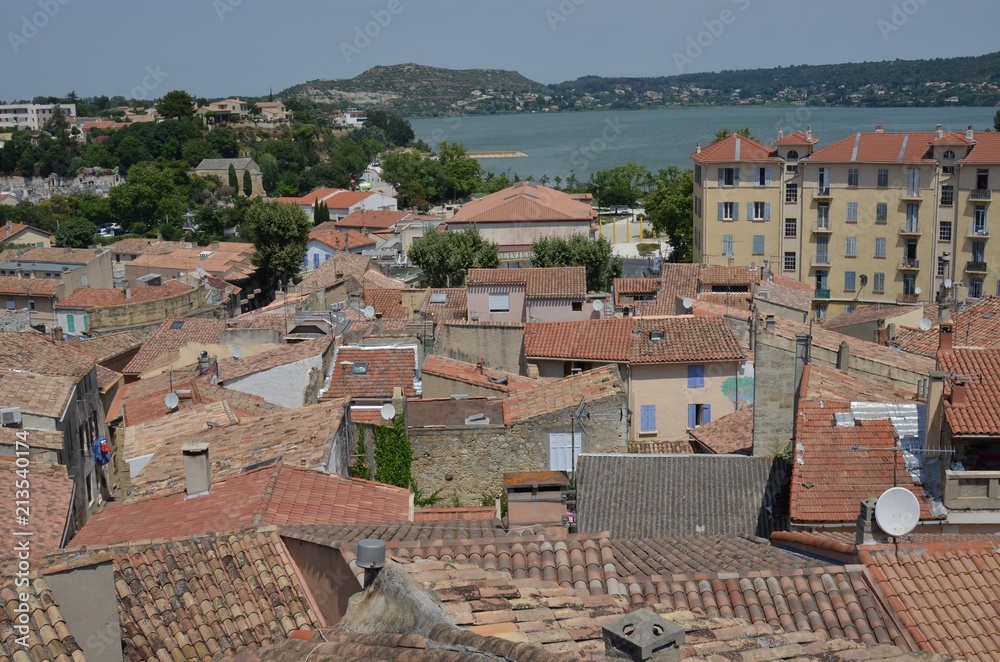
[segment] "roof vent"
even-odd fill
[[[655,659],[659,662],[680,662],[680,645],[684,642],[685,632],[683,627],[650,611],[638,610],[604,626],[603,631],[606,656],[610,659],[645,661]]]
[[[204,442],[184,444],[182,450],[185,474],[186,498],[192,498],[206,494],[210,492],[211,486],[209,455],[209,444]]]
[[[650,332],[650,341],[663,341],[664,337],[664,332],[661,330],[655,330]]]

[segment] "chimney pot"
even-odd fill
[[[967,131],[966,134],[966,138],[969,140],[974,140],[974,129],[973,125],[968,125]]]
[[[604,626],[603,635],[605,646],[605,655],[608,659],[627,660],[638,662],[653,660],[660,662],[680,662],[680,647],[685,639],[685,631],[683,627],[648,610],[638,610]]]
[[[58,342],[63,342],[65,338],[63,329],[60,325],[53,328],[53,332],[54,340]]]
[[[357,565],[365,570],[364,577],[364,588],[370,586],[384,566],[386,557],[386,545],[385,541],[374,539],[366,539],[358,542],[357,557]]]
[[[878,133],[883,133],[883,125],[879,124],[880,125],[877,125],[875,130],[877,134]]]
[[[806,134],[807,138],[811,140],[812,138],[812,131],[811,126],[810,124],[807,128]]]
[[[702,150],[702,148],[700,144],[700,142],[696,143],[696,153],[700,154]]]
[[[953,323],[950,321],[942,321],[939,325],[939,341],[938,354],[951,355],[953,348]]]
[[[778,125],[778,138],[779,140],[783,138],[784,134],[783,129],[781,125]]]
[[[849,345],[846,341],[840,343],[837,359],[837,368],[840,370],[847,370],[850,362],[850,349]]]
[[[967,404],[967,383],[962,379],[956,379],[952,385],[950,401],[953,407],[960,407]]]
[[[204,442],[189,443],[182,446],[182,450],[185,472],[186,498],[192,498],[209,493],[211,488],[211,482],[209,458],[209,444]]]

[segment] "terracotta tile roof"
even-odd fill
[[[803,373],[804,397],[811,400],[829,399],[847,401],[872,401],[898,403],[915,401],[915,390],[907,391],[896,386],[893,382],[864,373],[841,370],[816,363],[806,365]]]
[[[41,374],[58,375],[81,379],[95,366],[94,358],[67,344],[57,344],[47,336],[34,331],[26,332],[10,332],[0,334],[0,367],[12,370],[25,370]]]
[[[1000,297],[988,296],[969,304],[961,305],[957,311],[952,313],[953,331],[953,344],[958,347],[1000,347]],[[906,352],[932,358],[936,356],[939,343],[940,326],[937,322],[937,304],[924,304],[924,318],[929,319],[934,323],[929,331],[904,327],[897,328],[897,346]]]
[[[940,369],[954,376],[945,382],[945,412],[949,427],[953,435],[1000,435],[1000,411],[996,405],[1000,400],[1000,348],[974,349],[959,348],[948,354],[940,354]],[[966,390],[967,394],[964,404],[955,404],[950,400],[954,395],[957,375],[967,375]]]
[[[883,544],[894,544],[892,537],[877,530],[872,533],[875,543],[871,542],[855,545],[856,533],[852,530],[834,530],[820,529],[812,531],[777,531],[771,534],[772,544],[782,547],[822,556],[824,551],[832,551],[852,555],[855,561],[859,550]],[[978,533],[958,534],[931,532],[922,532],[916,529],[899,542],[913,547],[922,546],[937,546],[947,543],[981,541],[989,541],[995,545],[1000,544],[1000,533]]]
[[[468,286],[524,284],[526,298],[583,298],[587,292],[585,267],[554,267],[556,268],[482,269],[469,269],[466,282]]]
[[[60,278],[19,278],[15,276],[0,276],[0,294],[9,295],[51,297],[55,296],[60,287],[64,284]]]
[[[53,233],[48,232],[32,226],[20,223],[11,222],[0,225],[0,243],[9,241],[25,230],[31,230],[37,233],[54,237]],[[7,196],[0,196],[1,200]]]
[[[431,317],[435,320],[465,319],[467,315],[467,290],[463,288],[431,288],[421,307],[421,311],[425,317]],[[443,303],[436,302],[443,294],[444,299]]]
[[[169,298],[193,291],[193,287],[176,280],[166,281],[163,286],[130,288],[131,297],[122,289],[110,288],[78,288],[55,305],[56,309],[77,308],[100,308],[129,305]]]
[[[750,288],[760,282],[760,273],[758,269],[742,266],[703,265],[699,272],[699,282],[700,288],[707,287],[723,286],[727,287],[742,286]]]
[[[798,412],[793,456],[790,507],[791,518],[794,522],[815,523],[855,522],[858,518],[861,500],[877,496],[896,483],[914,493],[921,505],[921,519],[932,519],[928,501],[919,487],[915,485],[907,470],[901,453],[892,452],[897,446],[897,435],[890,420],[856,420],[854,426],[837,426],[834,413],[850,413],[849,403],[835,400],[801,401]]]
[[[33,571],[26,579],[26,584],[18,586],[13,576],[0,578],[0,602],[6,607],[0,611],[0,656],[4,659],[19,662],[38,660],[55,660],[61,662],[86,662],[87,658],[76,639],[71,633],[55,597],[45,581]],[[22,635],[15,630],[15,625],[26,625],[18,622],[18,615],[12,611],[20,602],[21,593],[26,597],[28,635],[26,639],[28,645],[27,650],[15,640]]]
[[[808,156],[808,162],[818,164],[833,163],[930,164],[934,163],[929,145],[936,137],[934,132],[858,132],[818,150]]]
[[[109,560],[113,565],[120,623],[122,655],[126,661],[211,659],[216,655],[234,654],[250,647],[269,646],[280,642],[297,629],[318,627],[319,621],[310,606],[296,569],[275,530],[266,528],[255,532],[231,535],[213,535],[182,540],[154,541],[100,548],[80,556],[65,555],[52,559],[47,573]],[[79,640],[88,641],[87,633],[77,633]]]
[[[503,403],[504,423],[509,426],[548,414],[577,407],[581,402],[593,402],[624,394],[624,388],[616,365],[608,365],[559,380],[543,381],[532,388],[517,389],[509,393],[508,399]]]
[[[613,284],[614,302],[617,307],[624,303],[628,303],[632,300],[623,301],[622,297],[633,297],[639,295],[651,295],[655,297],[659,292],[662,285],[662,281],[658,279],[646,278],[615,278]]]
[[[107,362],[125,353],[140,348],[144,342],[130,331],[125,331],[118,333],[93,337],[82,341],[77,349],[89,355],[98,363]]]
[[[98,388],[103,394],[116,383],[124,378],[122,374],[108,369],[101,365],[97,365],[96,369],[97,373]]]
[[[165,320],[122,371],[125,375],[140,375],[144,373],[169,364],[178,358],[178,351],[189,343],[199,343],[209,345],[218,344],[222,333],[226,327],[226,320],[210,318],[172,318]]]
[[[310,231],[309,238],[337,251],[348,251],[365,247],[374,247],[377,242],[369,237],[352,229],[344,231],[337,230],[331,222],[329,226],[325,223],[315,227]]]
[[[420,520],[415,517],[414,521],[409,521],[339,525],[311,525],[285,526],[280,529],[282,535],[330,546],[342,546],[368,538],[372,538],[387,541],[430,541],[495,538],[518,534],[526,530],[533,535],[537,530],[533,527],[524,527],[508,534],[500,519]]]
[[[411,216],[410,212],[387,210],[358,210],[349,214],[335,224],[337,228],[363,229],[373,232],[390,230],[398,224]],[[346,205],[340,208],[347,208]]]
[[[631,359],[635,320],[628,318],[591,320],[581,322],[570,322],[548,323],[530,322],[525,325],[525,355],[530,358],[563,358],[583,360],[597,360],[627,362]]]
[[[496,519],[497,511],[493,506],[480,507],[440,508],[422,508],[414,513],[414,521],[421,522],[468,520],[485,520],[491,522]]]
[[[267,371],[277,367],[286,365],[317,356],[326,352],[334,340],[333,336],[323,336],[302,342],[282,345],[273,349],[247,357],[242,357],[238,359],[230,357],[219,360],[218,366],[219,384],[225,384],[249,375]]]
[[[143,254],[131,261],[130,265],[137,268],[145,267],[150,273],[159,270],[177,270],[185,272],[194,272],[199,265],[209,274],[220,277],[228,281],[242,281],[253,275],[257,269],[253,262],[253,252],[240,250],[227,251],[220,249],[209,249],[199,247],[190,249],[177,249],[167,254]],[[200,254],[206,251],[212,254],[203,259]]]
[[[756,297],[778,305],[806,312],[810,311],[814,292],[814,286],[780,274],[773,274],[769,280],[761,282],[756,292]]]
[[[342,190],[329,197],[324,199],[324,203],[331,209],[349,209],[353,206],[360,203],[375,194],[375,191],[344,191]]]
[[[844,313],[825,322],[824,328],[831,329],[836,329],[857,324],[889,320],[897,316],[913,312],[918,306],[884,304],[860,306],[853,311]]]
[[[503,477],[503,484],[504,488],[518,487],[525,488],[533,488],[537,486],[551,486],[564,487],[570,484],[569,478],[566,472],[562,471],[541,471],[530,471],[504,472]]]
[[[437,354],[432,354],[427,357],[421,370],[422,374],[505,393],[516,390],[532,388],[540,384],[537,380],[484,367],[480,373],[476,365],[453,359]],[[506,384],[496,381],[506,378]]]
[[[698,294],[698,300],[705,301],[716,304],[725,308],[745,309],[749,311],[752,298],[752,294],[748,292],[704,292]]]
[[[1000,164],[1000,136],[993,132],[984,132],[978,134],[975,139],[976,143],[969,154],[958,162],[962,164],[976,164],[991,165]],[[963,139],[965,134],[961,134]]]
[[[64,447],[64,436],[61,431],[26,428],[20,428],[0,427],[0,446],[6,446],[8,449],[0,449],[0,456],[5,454],[12,455],[16,446],[17,434],[23,431],[28,432],[30,448],[35,449],[51,450],[61,452]],[[8,402],[9,401],[0,399],[0,401]]]
[[[691,158],[698,163],[704,164],[748,162],[781,162],[775,150],[751,139],[735,134],[731,134],[725,138],[705,147],[699,152],[691,154]]]
[[[336,349],[332,361],[334,368],[329,387],[323,398],[338,398],[348,396],[359,398],[391,398],[395,387],[401,388],[407,397],[415,397],[417,393],[414,381],[418,374],[417,350],[413,347],[382,348],[378,347],[343,346]],[[349,361],[354,365],[342,365]],[[360,372],[364,366],[365,373]]]
[[[238,425],[241,421],[225,401],[194,404],[174,412],[168,412],[162,398],[158,396],[154,399],[159,401],[158,411],[159,415],[135,416],[130,415],[131,406],[126,402],[126,418],[133,422],[125,428],[124,458],[131,459],[153,454],[173,440],[185,437],[210,428],[221,428]]]
[[[818,137],[813,136],[811,137],[801,130],[798,130],[773,142],[774,146],[813,145],[819,141]]]
[[[108,246],[111,250],[112,254],[121,255],[166,254],[178,249],[186,248],[188,243],[175,241],[167,241],[149,238],[135,237],[120,240]]]
[[[1000,617],[996,610],[996,588],[1000,581],[1000,566],[995,541],[954,542],[925,545],[878,546],[862,549],[859,555],[913,637],[921,648],[952,658],[985,661],[996,661],[1000,646]]]
[[[695,454],[697,451],[691,439],[683,439],[679,440],[630,440],[627,447],[628,453],[647,454]]]
[[[663,283],[661,298],[672,304],[675,298],[695,298],[699,290],[699,281],[701,270],[701,264],[663,263],[661,269],[661,279]]]
[[[34,248],[18,254],[17,261],[26,263],[31,262],[72,265],[85,265],[96,259],[100,255],[104,253],[106,249],[51,248],[50,248]]]
[[[6,406],[19,406],[23,413],[61,420],[75,391],[77,380],[65,376],[41,374],[0,368],[0,401]]]
[[[689,435],[696,441],[716,454],[738,454],[747,455],[752,454],[753,446],[753,407],[752,405],[712,421],[708,424],[701,426],[689,431]]]
[[[298,292],[309,293],[328,288],[349,276],[354,278],[360,282],[365,274],[373,265],[369,257],[347,252],[337,252],[306,276],[296,287]]]
[[[402,289],[364,288],[361,293],[366,306],[372,306],[377,314],[381,315],[383,319],[410,319],[409,310],[402,304]]]
[[[0,493],[4,500],[0,507],[0,514],[8,524],[5,539],[7,543],[0,552],[0,565],[16,557],[14,531],[31,531],[30,546],[32,558],[38,558],[61,547],[71,509],[74,482],[68,477],[66,466],[52,465],[32,460],[26,467],[19,466],[13,457],[0,457],[0,474],[4,478]],[[18,527],[15,518],[15,502],[23,500],[23,495],[16,498],[18,480],[24,477],[15,471],[25,469],[27,473],[26,482],[30,496],[30,526]],[[34,447],[34,430],[20,430],[27,433],[27,443]]]
[[[570,195],[532,182],[524,182],[465,204],[448,223],[459,224],[498,222],[526,222],[583,220],[590,221],[597,218],[597,213],[590,204],[573,199]]]
[[[403,281],[383,274],[378,268],[374,266],[362,275],[360,282],[364,288],[405,289],[406,285]]]
[[[281,458],[286,464],[309,469],[325,469],[330,465],[334,442],[342,421],[344,401],[332,400],[296,409],[267,412],[259,417],[242,421],[239,425],[212,427],[169,439],[160,446],[147,466],[131,480],[132,486],[128,495],[136,498],[153,494],[178,492],[184,484],[184,473],[181,448],[185,443],[208,443],[211,449],[211,474],[214,481],[239,473],[249,466]]]
[[[187,499],[185,492],[111,504],[92,516],[71,542],[71,547],[113,544],[133,540],[182,537],[217,532],[227,532],[265,525],[350,524],[405,520],[410,517],[410,491],[402,488],[325,472],[300,469],[279,463],[251,470],[213,482],[211,493]]]
[[[278,198],[283,202],[293,202],[296,204],[307,205],[311,206],[320,201],[324,201],[338,193],[344,191],[344,189],[332,188],[318,188],[301,197],[288,197]]]

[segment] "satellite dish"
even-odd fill
[[[394,419],[396,415],[396,411],[395,407],[391,404],[387,403],[382,406],[380,411],[382,419],[389,421]]]
[[[196,268],[196,273],[200,276],[204,275],[204,270],[203,266],[199,264]]]
[[[928,331],[932,328],[933,322],[929,319],[925,318],[921,320],[919,327],[923,331]]]
[[[375,315],[375,310],[372,306],[368,306],[361,311],[367,319],[372,319]]]
[[[919,296],[922,292],[921,288],[920,287],[916,287],[914,290],[914,294]]]
[[[242,347],[238,346],[233,346],[231,351],[234,359],[238,359],[242,356],[243,352]]]
[[[948,289],[952,288],[953,282],[950,278],[947,279],[945,279],[944,283],[944,287]]]
[[[685,309],[690,310],[693,306],[693,300],[690,298],[684,298],[682,302],[682,304]]]
[[[881,530],[890,535],[896,537],[905,535],[914,529],[920,519],[920,506],[916,496],[908,489],[901,487],[894,487],[886,490],[877,500],[875,512],[876,521]]]
[[[179,405],[179,397],[175,392],[171,392],[166,395],[164,399],[164,403],[168,409],[172,410],[176,409]]]
[[[604,306],[603,302],[600,300],[595,300],[592,305],[593,309],[594,310],[598,312],[602,311]]]

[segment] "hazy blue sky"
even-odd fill
[[[374,65],[412,62],[450,68],[510,68],[545,84],[590,74],[650,76],[722,69],[973,55],[999,50],[1000,1],[992,0],[841,0],[834,2],[804,0],[353,0],[3,0],[0,82],[0,100],[77,93],[156,97],[179,87],[199,96],[258,95],[311,79],[351,77]],[[366,30],[375,37],[357,35]]]

